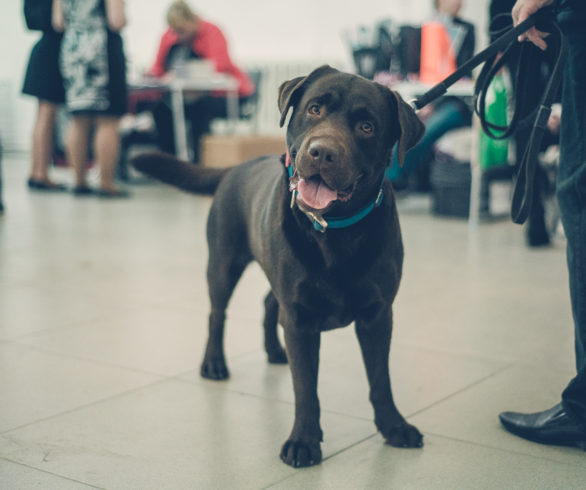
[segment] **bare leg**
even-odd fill
[[[116,191],[116,186],[114,181],[114,177],[119,154],[119,117],[99,117],[98,119],[94,142],[94,152],[100,171],[100,188],[104,191]]]
[[[71,119],[67,132],[66,145],[67,158],[75,173],[75,183],[77,188],[87,187],[86,176],[86,161],[88,153],[89,135],[93,118],[86,116],[76,116]]]
[[[30,179],[41,182],[50,182],[48,174],[49,162],[50,162],[53,149],[53,139],[57,109],[57,105],[50,102],[39,99],[38,104],[37,115],[33,131],[32,138],[31,166]]]

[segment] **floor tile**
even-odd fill
[[[109,489],[139,488],[143,489],[242,488],[263,488],[292,474],[295,470],[282,463],[278,457],[280,446],[288,435],[292,425],[293,406],[286,404],[275,404],[262,399],[175,381],[168,381],[77,410],[0,436],[0,456],[48,472]],[[321,447],[326,458],[374,434],[370,424],[356,419],[351,424],[343,416],[325,413],[322,422],[329,435]]]
[[[24,489],[61,490],[88,490],[98,487],[94,487],[57,476],[25,466],[7,461],[0,458],[0,484],[3,488],[16,490]]]
[[[0,282],[0,340],[16,340],[22,337],[36,333],[77,326],[107,318],[117,316],[133,307],[128,298],[115,301],[104,295],[93,295],[90,291],[79,286],[68,288],[59,288],[48,289],[42,286],[7,282]]]
[[[156,381],[159,377],[82,360],[74,357],[61,356],[40,351],[26,346],[4,343],[0,343],[0,386],[2,386],[2,403],[0,403],[0,433],[7,430],[44,419]]]
[[[207,311],[175,307],[165,307],[151,306],[137,309],[90,322],[80,327],[66,328],[28,336],[18,340],[19,343],[29,345],[56,354],[62,354],[159,375],[173,376],[190,371],[199,366],[205,347],[207,335]],[[238,356],[258,349],[261,344],[260,328],[244,325],[242,329],[253,333],[236,335],[233,341],[227,342],[227,350],[231,356]]]
[[[524,413],[531,413],[548,409],[559,403],[562,391],[573,375],[569,372],[554,371],[545,366],[540,368],[519,366],[515,365],[414,416],[410,420],[425,432],[513,452],[573,465],[584,466],[586,454],[580,449],[546,446],[526,441],[510,434],[502,428],[498,419],[498,413],[506,411],[516,411]]]
[[[332,457],[326,464],[301,471],[268,488],[272,490],[280,490],[304,488],[377,490],[387,488],[439,490],[450,489],[454,490],[511,488],[531,490],[570,489],[581,489],[586,478],[586,467],[569,465],[516,453],[503,451],[440,437],[425,435],[425,448],[418,450],[405,450],[389,447],[372,438]]]

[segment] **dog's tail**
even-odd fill
[[[162,182],[176,187],[184,191],[197,194],[213,194],[224,176],[230,171],[232,167],[220,168],[215,168],[198,165],[180,160],[169,154],[160,152],[149,152],[135,157],[131,160],[131,164],[139,171]]]

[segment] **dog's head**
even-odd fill
[[[391,151],[396,142],[399,162],[402,163],[406,151],[415,145],[423,135],[424,127],[411,107],[396,93],[381,85],[358,76],[340,72],[328,66],[322,66],[304,77],[299,77],[283,83],[279,90],[279,108],[283,127],[289,108],[293,110],[287,129],[287,149],[294,172],[290,186],[298,191],[297,203],[301,210],[322,215],[330,211],[334,214],[345,214],[361,207],[375,196],[381,183],[386,166],[390,163]]]

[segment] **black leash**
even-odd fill
[[[532,131],[522,160],[519,164],[511,208],[511,215],[514,222],[520,224],[524,223],[529,213],[533,196],[533,183],[542,138],[547,128],[547,124],[551,111],[551,106],[556,95],[562,78],[562,73],[567,55],[567,44],[561,31],[555,20],[555,11],[552,7],[540,10],[518,25],[509,30],[486,48],[462,65],[459,69],[411,103],[417,111],[444,94],[455,83],[477,66],[484,62],[485,64],[476,82],[474,94],[474,110],[478,115],[484,131],[493,139],[502,139],[510,137],[518,127],[527,124],[527,120],[534,119]],[[487,121],[485,115],[485,102],[487,89],[492,79],[507,62],[518,47],[517,37],[537,24],[539,30],[552,33],[547,39],[558,48],[557,58],[545,91],[536,110],[521,120],[520,95],[524,83],[532,83],[523,76],[527,66],[522,62],[529,59],[523,53],[523,45],[517,72],[517,96],[515,96],[515,108],[509,125],[504,127],[495,125]]]

